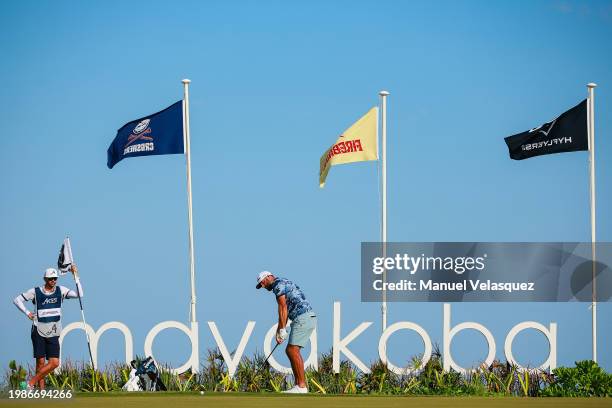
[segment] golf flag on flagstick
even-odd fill
[[[59,254],[57,265],[61,275],[63,275],[69,272],[71,266],[74,262],[72,256],[70,242],[69,238],[65,238]]]
[[[64,275],[69,272],[74,262],[71,249],[69,237],[66,237],[60,250],[57,264],[61,275]],[[76,288],[78,296],[82,319],[82,323],[83,327],[87,327],[84,312],[81,292],[80,287],[80,280],[77,274],[74,274],[74,279],[77,284]],[[92,368],[95,370],[95,366],[91,346],[91,342],[88,331],[85,331]]]
[[[125,158],[140,156],[172,154],[184,154],[183,119],[183,101],[181,100],[159,112],[127,123],[118,130],[115,138],[109,147],[107,153],[107,165],[110,170],[120,161]]]
[[[530,130],[522,133],[504,138],[508,147],[511,159],[517,160],[521,160],[537,156],[558,153],[577,151],[587,151],[589,147],[588,140],[587,117],[587,100],[585,99],[573,108],[563,113],[555,119]]]
[[[319,178],[320,187],[323,188],[330,168],[334,165],[354,162],[378,160],[377,138],[378,118],[378,108],[374,107],[340,135],[336,142],[321,156]]]

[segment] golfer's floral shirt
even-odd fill
[[[287,307],[288,311],[288,318],[293,320],[299,315],[313,310],[310,304],[306,299],[304,294],[300,288],[295,284],[293,282],[283,278],[277,278],[272,285],[272,290],[276,297],[284,295],[286,296]]]

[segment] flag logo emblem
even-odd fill
[[[126,145],[123,147],[127,148],[133,143],[138,140],[153,141],[153,137],[149,136],[152,132],[151,128],[149,127],[150,119],[144,119],[137,124],[128,138]],[[128,153],[125,150],[124,155]],[[152,151],[152,146],[150,146],[150,147]],[[148,143],[151,145],[153,143]]]
[[[145,119],[137,124],[133,131],[134,134],[139,134],[146,130],[150,122],[150,119]]]
[[[529,133],[531,133],[536,132],[541,133],[547,137],[549,133],[552,129],[557,119],[552,120],[554,121],[548,122],[547,122],[537,127],[530,130],[529,129]]]

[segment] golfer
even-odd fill
[[[60,347],[59,342],[59,337],[61,333],[61,307],[64,299],[77,298],[78,293],[63,286],[57,287],[58,271],[52,268],[47,268],[44,274],[44,286],[36,287],[18,295],[13,302],[33,323],[31,330],[31,337],[33,348],[33,354],[36,364],[36,373],[27,383],[27,389],[32,389],[36,384],[42,390],[45,385],[45,376],[59,366]],[[82,297],[83,291],[78,276],[78,268],[72,263],[70,270],[75,277],[77,287]],[[24,305],[24,301],[31,301],[35,306],[35,313],[30,312]]]
[[[311,334],[316,326],[316,315],[299,286],[284,278],[278,278],[268,271],[262,271],[257,278],[257,289],[263,287],[275,294],[278,305],[278,325],[276,335],[276,340],[279,345],[288,337],[288,344],[286,348],[286,353],[290,361],[295,381],[295,386],[285,392],[287,393],[307,393],[308,389],[305,381],[304,362],[300,351],[307,343]],[[291,319],[290,334],[286,331],[287,318]]]

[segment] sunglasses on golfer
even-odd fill
[[[56,281],[57,279],[57,277],[52,277],[50,278],[45,278],[45,280],[50,281]]]

